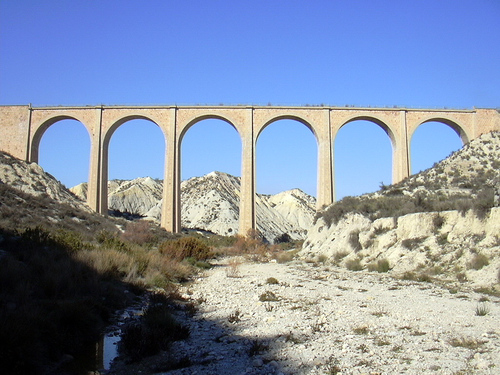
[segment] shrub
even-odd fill
[[[445,222],[445,218],[441,215],[439,214],[435,214],[433,218],[433,224],[436,230],[437,230],[441,229]]]
[[[119,345],[119,351],[135,361],[157,353],[161,350],[166,350],[171,342],[187,338],[189,335],[189,329],[183,326],[176,321],[172,315],[165,297],[164,301],[149,305],[146,310],[141,321],[132,323],[125,326],[122,330],[122,336]]]
[[[356,259],[353,259],[346,261],[346,267],[348,270],[355,271],[360,271],[364,268],[362,266],[359,258],[354,258]]]
[[[276,278],[272,277],[270,277],[266,280],[266,284],[276,285],[280,283],[279,282]]]
[[[471,269],[479,270],[488,265],[489,264],[489,260],[487,256],[483,254],[479,253],[474,255],[472,259],[468,264],[468,268]]]
[[[292,239],[288,233],[284,233],[279,236],[277,236],[274,240],[274,244],[284,243],[288,243],[292,241]]]
[[[140,245],[148,244],[152,242],[154,237],[150,229],[150,222],[143,220],[139,221],[135,221],[127,223],[126,229],[121,235],[121,239],[130,242]]]
[[[369,271],[376,271],[380,273],[384,273],[389,271],[390,270],[390,266],[388,260],[386,259],[381,259],[374,263],[370,263],[367,267]]]
[[[175,260],[180,261],[186,258],[193,258],[197,260],[206,260],[214,255],[210,247],[201,240],[192,236],[188,237],[184,237],[176,240],[171,240],[165,241],[159,245],[159,252]]]
[[[360,232],[359,230],[354,230],[349,234],[349,238],[348,240],[350,245],[355,252],[356,252],[362,249],[362,246],[359,240],[359,236]]]
[[[413,250],[419,246],[425,239],[425,237],[420,237],[416,238],[408,238],[403,240],[402,243],[401,243],[403,247],[407,248],[409,250]]]
[[[259,301],[264,302],[271,302],[278,301],[279,299],[274,293],[270,291],[267,291],[259,296]]]

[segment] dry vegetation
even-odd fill
[[[59,204],[47,197],[34,198],[4,184],[0,184],[0,337],[4,338],[0,345],[0,367],[8,374],[45,373],[60,367],[66,355],[76,356],[87,345],[96,341],[114,312],[129,305],[141,295],[156,291],[146,307],[142,321],[126,326],[121,350],[131,359],[137,359],[168,347],[170,341],[186,337],[189,333],[172,319],[170,310],[178,297],[175,286],[190,279],[200,269],[210,267],[210,259],[226,254],[248,256],[255,260],[263,260],[281,257],[285,245],[267,246],[256,233],[250,233],[248,237],[225,237],[196,234],[173,235],[147,222],[128,222],[108,219]]]

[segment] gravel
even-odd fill
[[[199,307],[193,315],[179,310],[177,318],[190,327],[191,334],[188,340],[174,343],[169,352],[162,354],[178,364],[178,369],[167,371],[156,365],[156,372],[163,374],[428,374],[500,374],[500,298],[468,290],[460,291],[452,290],[430,283],[394,279],[389,275],[364,271],[356,272],[334,267],[296,261],[284,264],[243,262],[235,269],[225,259],[183,290],[184,296]],[[477,315],[482,309],[487,315]]]

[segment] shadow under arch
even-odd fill
[[[83,121],[76,116],[64,115],[57,115],[45,120],[39,125],[34,129],[36,129],[31,137],[30,146],[29,161],[32,162],[38,163],[39,157],[39,149],[41,140],[46,131],[53,125],[58,122],[65,120],[73,120],[78,122],[82,124],[85,128],[89,137],[92,146],[92,142],[91,131],[88,125]]]
[[[360,195],[378,190],[381,182],[391,184],[394,180],[397,143],[393,130],[381,119],[370,116],[356,116],[343,123],[335,133],[333,139],[335,180],[337,199],[347,196]],[[385,144],[381,145],[387,139],[386,134],[391,148],[391,152],[385,153]],[[376,168],[380,165],[390,164],[388,171],[384,173],[385,167]],[[356,178],[355,172],[364,174],[362,179]],[[362,126],[364,131],[360,136],[358,125]],[[345,180],[350,187],[349,189],[342,187]],[[344,169],[343,164],[348,162],[349,167]],[[359,158],[357,162],[357,169],[353,163]],[[349,125],[355,125],[348,131]],[[347,145],[342,142],[349,142]],[[354,142],[351,148],[351,142]]]
[[[274,194],[294,188],[299,188],[308,194],[318,197],[319,160],[318,137],[312,124],[302,118],[295,116],[282,115],[274,117],[263,124],[256,131],[255,143],[256,157],[256,185],[261,179],[259,176],[267,175],[266,180],[276,179],[277,170],[263,170],[262,165],[262,157],[269,159],[271,152],[274,162],[279,161],[280,169],[287,176],[282,176],[284,180],[289,180],[290,173],[296,176],[295,182],[291,182],[297,186],[284,186],[272,189],[274,191],[258,191],[264,194]],[[309,156],[304,157],[304,152],[309,153],[308,148],[313,147],[309,142],[308,135],[309,130],[314,140],[315,150],[313,159]],[[272,138],[267,145],[266,139],[261,137],[263,133],[269,131],[276,126],[278,126],[277,134],[270,134]],[[282,155],[275,153],[280,148],[275,146],[285,142],[284,147],[292,147],[292,150],[286,152]],[[306,188],[306,181],[314,181],[311,186]],[[297,168],[303,172],[303,174],[297,173]],[[301,152],[295,152],[298,148]],[[311,168],[313,162],[315,166]],[[310,175],[306,172],[309,171]]]
[[[411,174],[416,174],[431,167],[436,163],[448,157],[451,153],[460,149],[463,145],[467,143],[467,136],[459,126],[449,120],[445,121],[438,121],[434,119],[430,119],[420,123],[414,130],[409,141],[410,168]]]

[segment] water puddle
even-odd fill
[[[109,370],[114,359],[118,357],[118,344],[121,338],[121,330],[120,328],[123,324],[131,319],[135,319],[141,315],[143,311],[142,306],[131,307],[121,312],[117,317],[115,323],[106,334],[102,335],[98,341],[87,348],[64,367],[65,372],[74,375],[86,375],[94,373],[98,374],[103,371]]]

